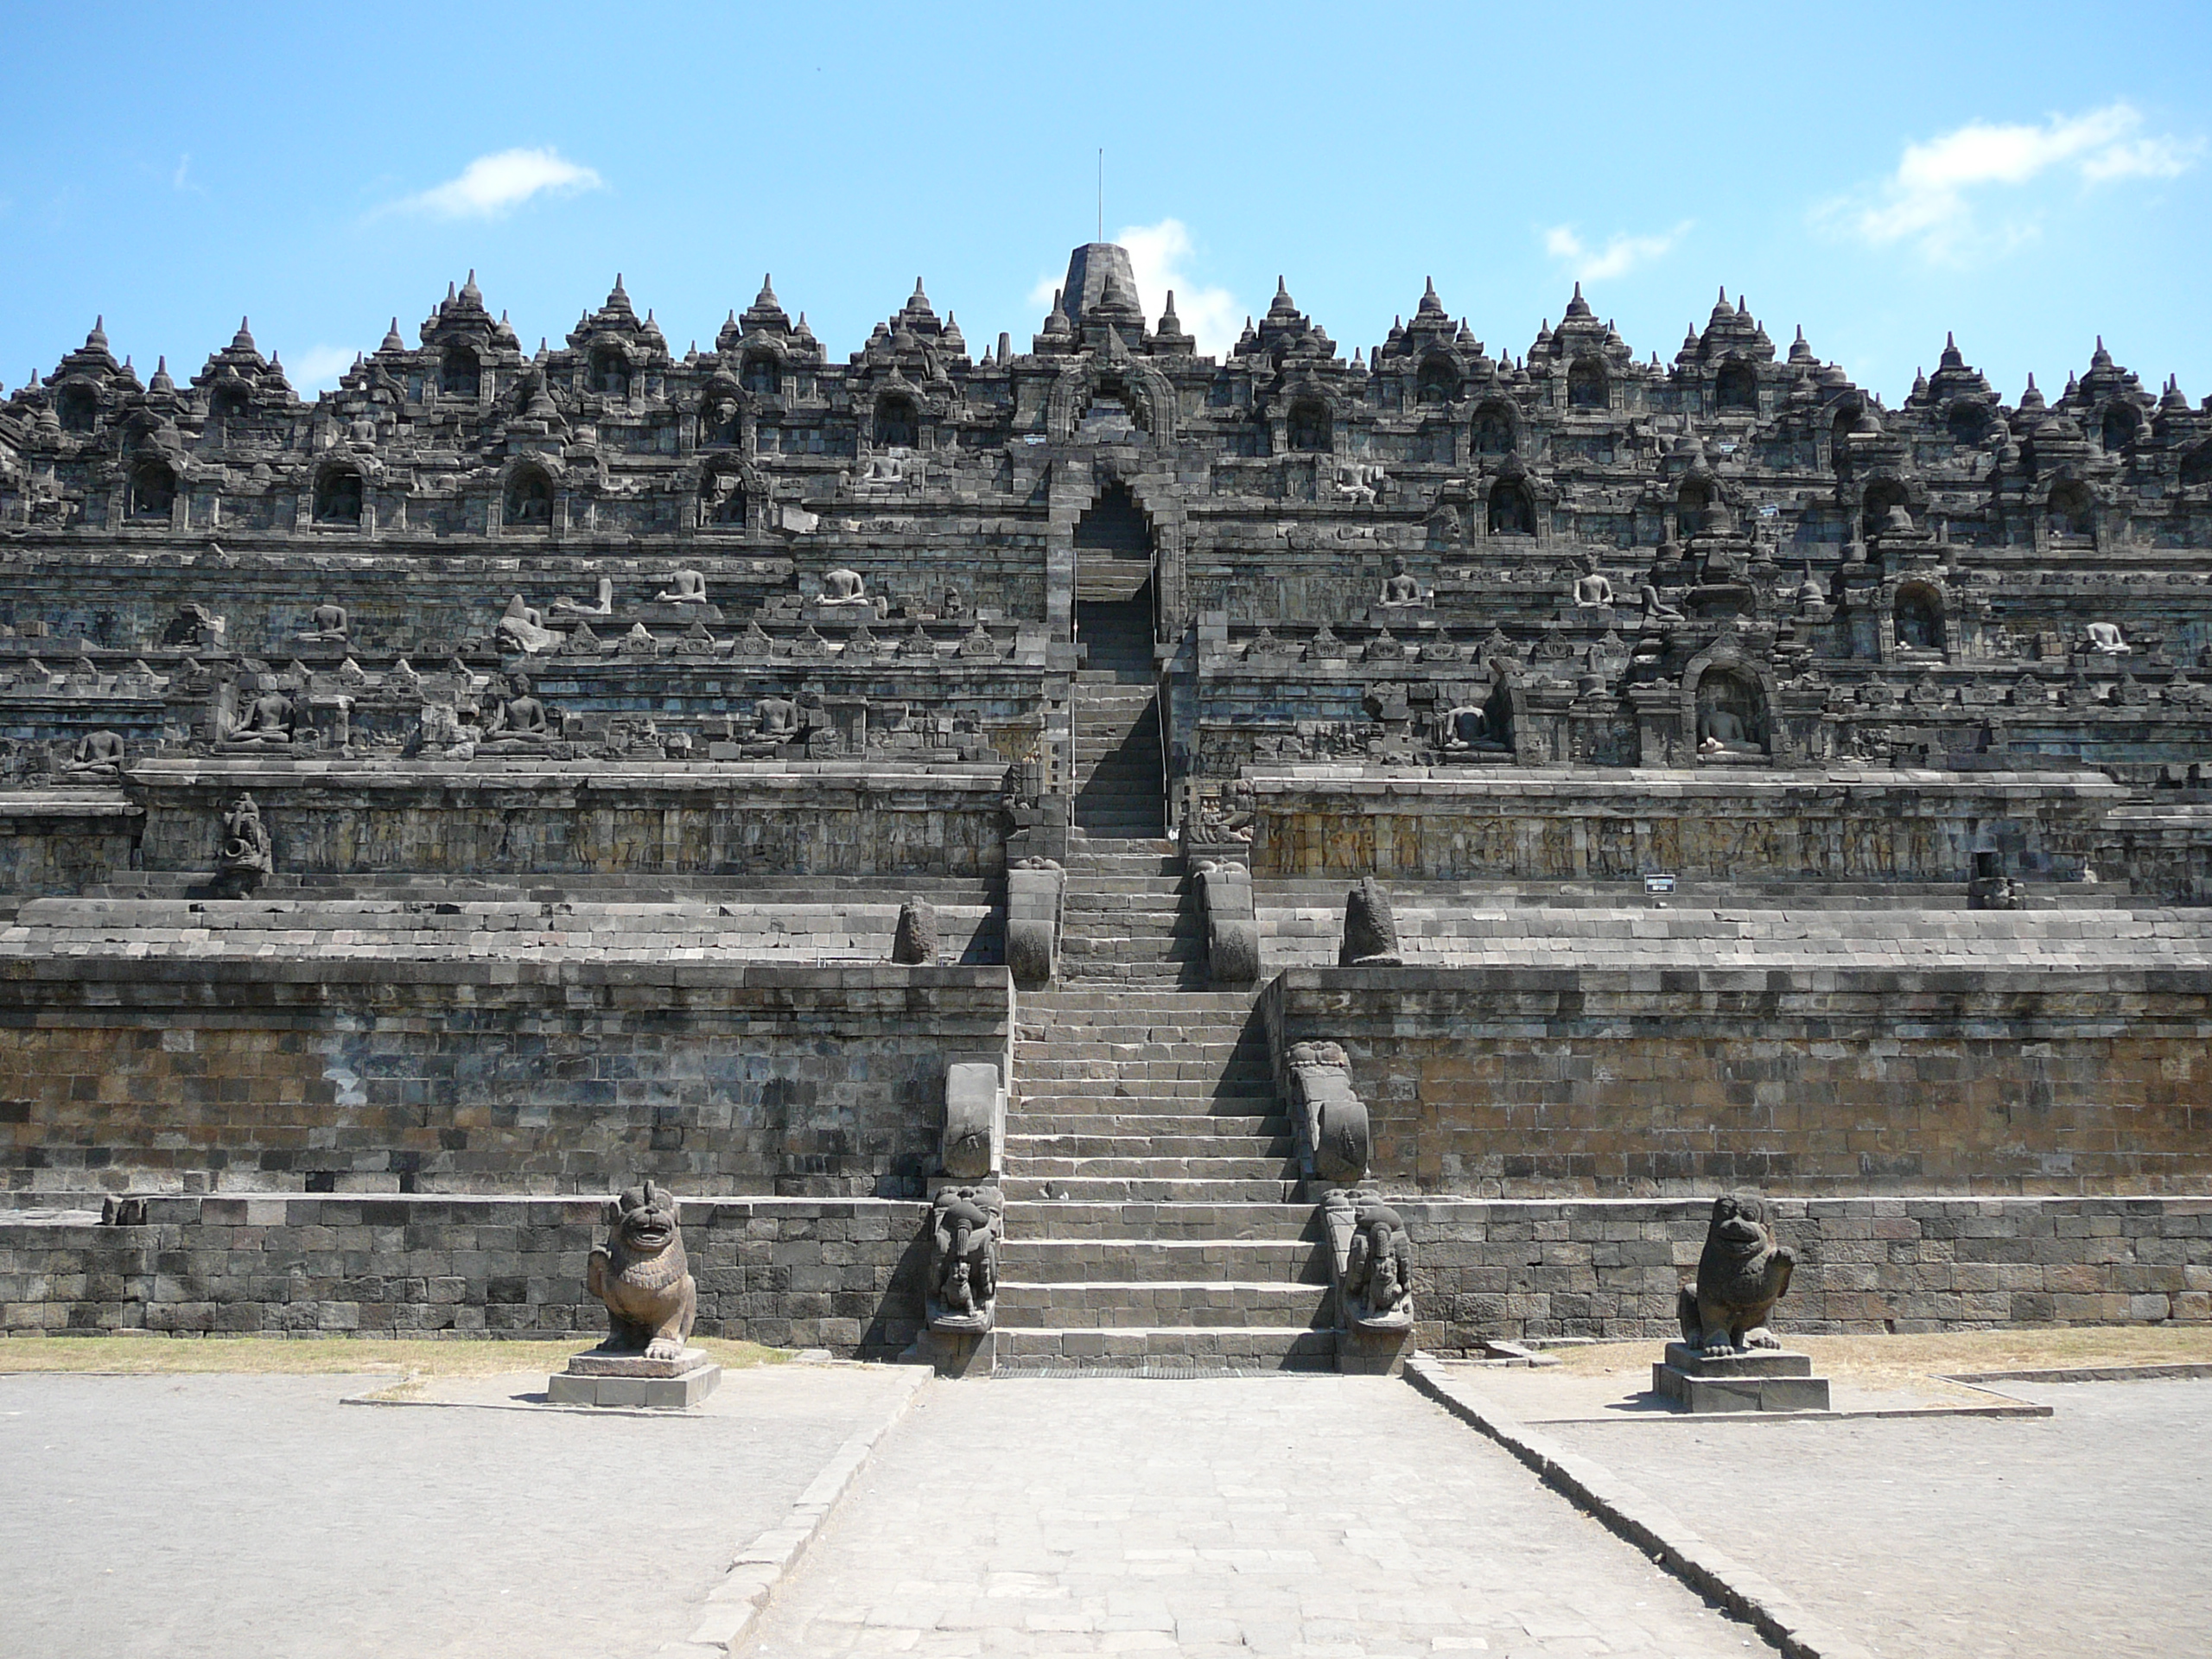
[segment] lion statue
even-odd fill
[[[696,1319],[696,1284],[690,1272],[678,1223],[676,1196],[647,1179],[641,1187],[623,1191],[613,1207],[607,1249],[594,1249],[588,1258],[588,1288],[608,1307],[609,1332],[601,1352],[641,1354],[651,1359],[677,1359],[689,1340]]]
[[[1796,1261],[1792,1251],[1777,1242],[1767,1203],[1753,1196],[1724,1195],[1715,1199],[1694,1282],[1682,1287],[1677,1302],[1684,1345],[1714,1355],[1780,1347],[1781,1343],[1767,1324],[1772,1306],[1787,1291]]]

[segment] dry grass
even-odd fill
[[[229,1374],[343,1375],[394,1371],[420,1380],[561,1370],[569,1356],[594,1345],[580,1337],[559,1341],[501,1339],[423,1340],[366,1338],[181,1338],[143,1336],[0,1338],[0,1373],[38,1371],[143,1375]],[[792,1357],[790,1351],[741,1341],[696,1337],[693,1342],[728,1369],[784,1363]]]
[[[1819,1370],[1865,1387],[1893,1387],[1936,1375],[2108,1365],[2212,1363],[2212,1326],[2160,1325],[2002,1330],[1896,1335],[1821,1336],[1782,1332],[1786,1345],[1812,1356]],[[1594,1376],[1622,1371],[1647,1372],[1659,1345],[1653,1339],[1552,1350],[1567,1375]]]

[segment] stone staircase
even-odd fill
[[[1076,682],[1077,835],[1067,861],[1059,986],[1020,998],[1005,1161],[1006,1231],[996,1311],[995,1364],[1012,1372],[1100,1369],[1128,1373],[1332,1368],[1336,1351],[1328,1261],[1312,1205],[1298,1202],[1299,1178],[1253,993],[1207,990],[1202,933],[1174,844],[1166,839],[1149,618],[1141,605],[1084,604],[1077,618],[1088,658]]]
[[[1091,835],[1119,838],[1161,836],[1166,831],[1162,757],[1150,620],[1145,608],[1135,603],[1096,603],[1079,606],[1078,629],[1087,664],[1075,676],[1076,827]]]
[[[1312,1205],[1297,1202],[1299,1179],[1252,995],[1105,982],[1075,983],[1022,999],[1015,1033],[1018,1098],[1010,1109],[1006,1154],[1007,1233],[997,1303],[997,1365],[1012,1371],[1103,1369],[1125,1372],[1332,1368],[1336,1353],[1328,1265]]]

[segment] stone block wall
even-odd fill
[[[1999,851],[2010,873],[2045,880],[2073,878],[2098,857],[2103,815],[2127,795],[2101,775],[2010,775],[2001,780],[1869,772],[1854,776],[1725,768],[1686,779],[1645,773],[1636,783],[1585,774],[1479,768],[1378,770],[1319,766],[1255,772],[1252,865],[1255,877],[1568,880],[1631,880],[1653,870],[1694,880],[1963,882],[1971,873],[1974,850]],[[2106,880],[2126,874],[2099,868]]]
[[[2211,969],[1961,964],[1903,969],[1879,965],[1606,968],[1506,966],[1286,969],[1268,985],[1262,1003],[1277,1052],[1300,1040],[1341,1041],[1373,1122],[1373,1175],[1395,1191],[1477,1197],[1686,1195],[1738,1185],[1782,1194],[2194,1192],[2212,1187]]]
[[[129,879],[143,811],[109,791],[87,790],[65,792],[0,791],[0,894],[30,895],[79,892],[91,886]]]
[[[586,1256],[603,1237],[603,1195],[562,1198],[183,1196],[151,1200],[149,1225],[117,1228],[77,1219],[0,1217],[0,1330],[10,1335],[147,1332],[183,1334],[550,1337],[604,1333],[605,1310],[585,1292]],[[681,1208],[687,1255],[698,1287],[700,1333],[890,1359],[912,1343],[920,1327],[926,1205],[872,1199],[685,1199]]]
[[[0,957],[0,1181],[19,1196],[124,1191],[594,1192],[651,1176],[689,1195],[918,1195],[938,1149],[945,1066],[970,1058],[1008,1065],[1012,985],[1003,967],[800,967],[694,961],[464,960],[315,954],[312,937],[276,954],[153,960],[118,955]]]
[[[1003,869],[1002,766],[901,769],[895,763],[768,763],[656,766],[589,761],[492,767],[392,762],[246,761],[150,761],[133,767],[130,791],[146,806],[139,861],[149,871],[211,869],[226,807],[240,790],[253,793],[273,842],[277,871],[288,874],[355,874],[380,872],[496,878],[505,874],[747,874],[985,876]]]
[[[1994,1198],[1929,1198],[1780,1199],[1777,1230],[1798,1257],[1789,1292],[1775,1313],[1783,1334],[1907,1332],[2010,1326],[2212,1321],[2212,1197]],[[1677,1288],[1694,1277],[1710,1212],[1709,1201],[1573,1201],[1548,1203],[1414,1199],[1396,1202],[1417,1243],[1414,1288],[1421,1345],[1440,1352],[1465,1351],[1484,1338],[1665,1338],[1675,1335]]]

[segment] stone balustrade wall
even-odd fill
[[[689,1195],[920,1196],[943,1131],[944,1068],[960,1059],[1008,1064],[1012,989],[1004,967],[794,966],[705,958],[601,959],[569,949],[410,955],[308,932],[280,944],[184,939],[176,956],[82,946],[0,957],[0,1181],[18,1195],[127,1191],[576,1192],[603,1191],[649,1175]]]
[[[2204,1059],[2212,1023],[2212,969],[2177,964],[2068,966],[2061,953],[2031,961],[1944,961],[1868,946],[1826,962],[1698,963],[1286,969],[1268,987],[1262,1004],[1278,1054],[1299,1040],[1342,1042],[1373,1127],[1373,1176],[1395,1191],[1475,1197],[1683,1196],[1738,1185],[1779,1194],[2017,1193],[2176,1193],[2212,1189],[2212,1069]]]

